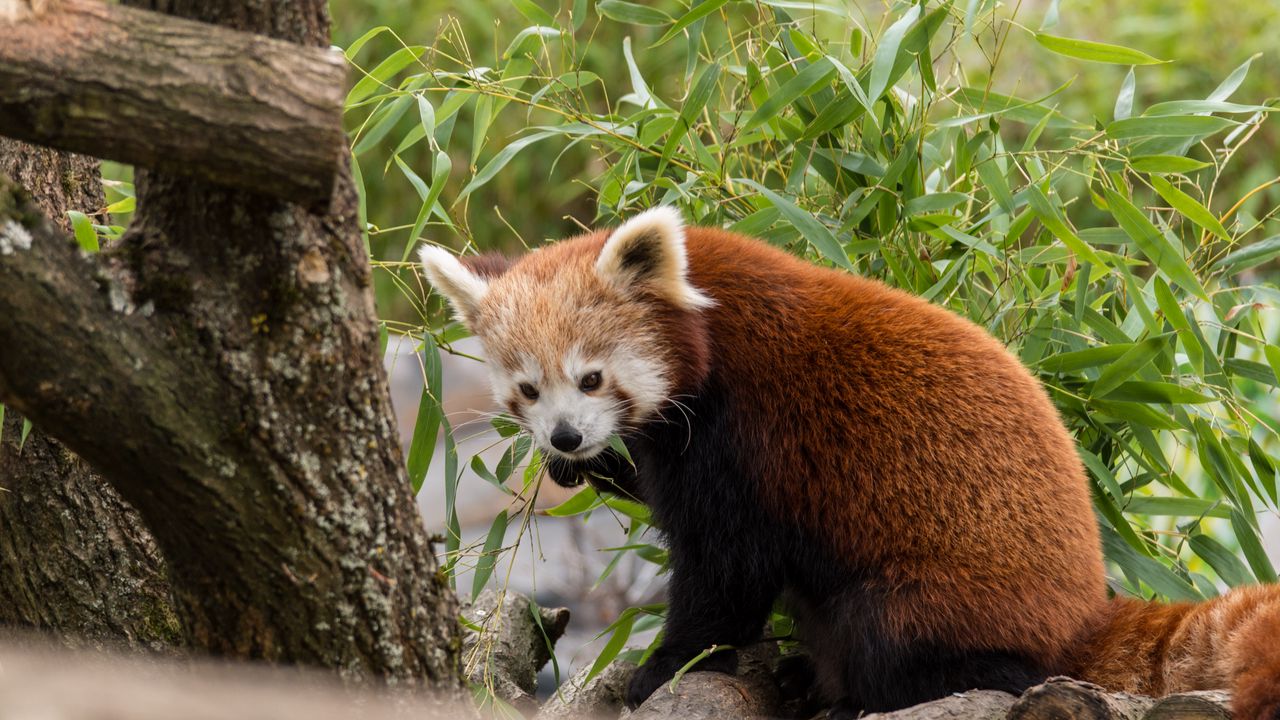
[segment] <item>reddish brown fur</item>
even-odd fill
[[[1120,598],[1113,600],[1094,637],[1082,646],[1074,675],[1113,689],[1159,696],[1167,693],[1230,687],[1234,692],[1233,707],[1236,718],[1273,720],[1280,711],[1280,588],[1272,585],[1239,588],[1221,597],[1200,604],[1180,603],[1165,605]]]
[[[1037,381],[991,336],[971,323],[920,299],[864,278],[813,266],[766,245],[715,230],[692,229],[688,241],[691,281],[719,302],[707,312],[715,362],[724,375],[745,386],[739,397],[757,398],[760,405],[744,418],[756,436],[770,438],[772,463],[764,482],[765,502],[778,513],[822,533],[851,565],[886,568],[891,621],[903,638],[926,638],[970,648],[1023,648],[1055,665],[1106,601],[1099,542],[1082,469],[1072,441]],[[844,478],[846,482],[795,483],[796,470],[809,478]]]

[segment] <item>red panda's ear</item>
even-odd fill
[[[596,262],[597,274],[606,282],[624,291],[642,290],[654,293],[685,309],[692,310],[710,306],[714,301],[688,282],[688,267],[683,220],[676,209],[661,205],[637,215],[615,230],[606,241]]]
[[[480,303],[488,289],[488,283],[485,277],[470,270],[452,253],[442,248],[426,244],[419,252],[424,274],[435,290],[446,297],[463,323],[473,330]]]

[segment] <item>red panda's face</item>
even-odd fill
[[[595,234],[557,243],[526,255],[503,271],[471,270],[446,251],[428,246],[422,253],[425,273],[435,289],[447,296],[461,319],[483,343],[496,398],[547,453],[576,460],[588,459],[608,447],[611,438],[652,418],[670,399],[676,375],[671,341],[663,317],[674,309],[696,312],[712,302],[687,282],[683,229],[677,214],[662,207],[640,215],[609,235]]]

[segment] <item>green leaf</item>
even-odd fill
[[[1182,156],[1170,155],[1149,155],[1131,158],[1130,165],[1133,169],[1140,172],[1156,174],[1183,174],[1193,172],[1210,166],[1211,163],[1196,160]]]
[[[1114,120],[1122,120],[1132,116],[1133,105],[1136,83],[1134,68],[1131,67],[1128,72],[1123,82],[1115,104],[1114,113]]]
[[[616,21],[633,25],[660,26],[672,22],[672,18],[664,12],[647,6],[619,0],[598,0],[595,7],[600,14]]]
[[[1191,535],[1188,542],[1192,550],[1209,564],[1226,584],[1231,587],[1256,583],[1255,578],[1245,565],[1228,549],[1212,537],[1201,533]]]
[[[1187,115],[1219,113],[1265,113],[1274,112],[1276,108],[1263,105],[1252,105],[1206,100],[1178,100],[1158,103],[1149,107],[1143,114],[1149,116]]]
[[[1128,139],[1148,137],[1197,137],[1211,135],[1229,127],[1239,125],[1233,121],[1213,116],[1170,116],[1166,117],[1135,117],[1114,121],[1106,126],[1106,134],[1113,139]]]
[[[951,124],[962,124],[971,120],[994,116],[1029,125],[1036,125],[1047,120],[1047,126],[1057,128],[1071,128],[1080,127],[1080,123],[1064,115],[1055,109],[1035,101],[1025,100],[1018,97],[996,93],[980,87],[964,87],[954,94],[956,99],[976,109],[979,113],[962,120],[951,119]],[[1044,97],[1052,97],[1068,86],[1069,82]],[[942,121],[939,125],[943,126],[950,121]]]
[[[561,32],[558,28],[539,25],[523,28],[509,44],[502,56],[503,60],[508,60],[517,55],[528,51],[539,46],[539,40],[544,41],[551,38],[560,38]]]
[[[807,94],[830,82],[837,72],[834,65],[824,57],[806,67],[789,80],[775,92],[770,94],[767,100],[759,106],[742,128],[743,132],[749,131],[775,117],[782,109],[802,96]]]
[[[33,424],[31,420],[24,418],[23,421],[20,433],[19,446],[19,453],[25,446],[25,444],[33,428]]]
[[[1263,583],[1277,583],[1276,573],[1254,527],[1239,510],[1233,509],[1231,513],[1231,523],[1237,539],[1245,556],[1257,579]]]
[[[631,45],[631,38],[628,36],[623,39],[623,51],[624,59],[627,65],[633,92],[639,105],[646,109],[658,107],[659,104],[644,79],[634,58]]]
[[[1083,241],[1073,232],[1042,190],[1037,186],[1030,186],[1027,192],[1027,197],[1030,205],[1036,215],[1050,232],[1066,245],[1082,259],[1094,265],[1106,266],[1105,262]]]
[[[100,248],[97,234],[90,220],[85,214],[75,211],[67,211],[67,215],[71,221],[76,241],[85,252],[98,252]]]
[[[401,48],[385,59],[352,87],[345,100],[345,105],[349,107],[365,99],[385,86],[386,81],[411,64],[418,61],[426,50],[426,46],[409,46]]]
[[[490,181],[501,170],[523,149],[537,142],[561,134],[555,131],[541,131],[526,136],[507,145],[479,171],[458,195],[457,200],[461,200]]]
[[[1128,381],[1122,383],[1107,394],[1108,399],[1121,401],[1166,404],[1194,404],[1212,402],[1217,398],[1204,395],[1176,384],[1160,382],[1136,381]]]
[[[695,22],[715,12],[728,3],[728,0],[708,0],[694,7],[677,21],[673,25],[659,40],[650,47],[658,47],[669,41]]]
[[[581,514],[600,506],[604,504],[603,498],[593,487],[587,486],[559,505],[539,512],[541,514],[553,517],[567,517]]]
[[[492,575],[496,561],[496,557],[502,545],[508,523],[508,515],[506,510],[502,510],[493,520],[475,568],[472,589],[472,597],[478,596],[483,590]]]
[[[677,124],[673,127],[664,146],[657,175],[661,176],[673,152],[695,123],[697,116],[702,112],[714,91],[721,74],[721,69],[719,63],[710,63],[703,71],[691,90],[681,110]]]
[[[1114,530],[1104,527],[1103,538],[1103,545],[1106,556],[1159,593],[1173,600],[1200,601],[1205,598],[1192,585],[1159,562],[1142,554],[1118,536]]]
[[[596,676],[610,664],[619,654],[629,638],[637,616],[637,612],[631,612],[635,608],[630,608],[622,614],[612,627],[612,635],[597,657],[584,681],[588,681]]]
[[[1035,33],[1035,39],[1040,45],[1057,54],[1093,62],[1127,65],[1148,65],[1166,62],[1140,51],[1120,46],[1091,41],[1055,36],[1044,33]]]
[[[363,46],[375,37],[385,32],[389,32],[390,28],[386,26],[378,26],[368,31],[350,45],[344,52],[345,57],[349,61],[353,59]]]
[[[1091,391],[1091,398],[1105,397],[1149,363],[1166,347],[1167,339],[1163,336],[1149,338],[1136,344],[1103,370]]]
[[[1253,61],[1262,55],[1260,53],[1256,53],[1236,68],[1209,96],[1206,100],[1218,102],[1227,100],[1243,82]]]
[[[1104,192],[1113,215],[1141,252],[1172,280],[1186,290],[1207,301],[1208,295],[1178,250],[1173,247],[1143,212],[1121,195],[1108,188]]]
[[[412,488],[415,495],[421,490],[433,456],[439,429],[443,418],[442,405],[437,394],[442,387],[442,365],[437,346],[429,335],[424,344],[423,358],[424,368],[424,386],[420,399],[418,411],[410,444],[406,465]]]
[[[1229,276],[1237,274],[1245,270],[1270,261],[1280,255],[1280,235],[1276,235],[1232,252],[1214,263],[1213,268],[1222,271]]]
[[[1077,351],[1057,354],[1044,358],[1040,364],[1040,368],[1046,372],[1063,373],[1106,364],[1116,360],[1134,348],[1134,344],[1113,344]]]
[[[1280,347],[1270,344],[1264,345],[1264,353],[1273,372],[1278,382],[1280,382]]]
[[[1200,227],[1211,232],[1224,240],[1231,241],[1230,237],[1226,230],[1215,216],[1206,208],[1192,197],[1176,187],[1163,178],[1156,176],[1150,179],[1153,186],[1161,196],[1176,210]]]
[[[516,9],[531,22],[537,25],[550,26],[556,25],[556,21],[553,15],[532,0],[511,0]]]
[[[438,200],[445,187],[452,168],[450,156],[443,150],[438,150],[436,155],[430,187],[424,196],[417,216],[404,251],[401,261],[406,261],[412,249],[421,236],[423,230],[432,212],[438,209]],[[397,163],[401,162],[397,156]]]
[[[634,468],[634,462],[627,447],[622,439],[616,432],[609,436],[608,443],[610,448],[616,452],[626,460]]]
[[[850,271],[854,270],[843,248],[828,228],[813,216],[786,199],[753,180],[738,179],[734,181],[754,188],[782,213],[783,217],[797,229],[823,256]]]
[[[1189,517],[1212,517],[1225,519],[1230,517],[1230,507],[1224,505],[1221,500],[1210,500],[1188,497],[1131,497],[1125,506],[1125,512],[1143,515],[1155,515]]]
[[[867,93],[868,100],[873,103],[881,97],[888,88],[894,67],[897,62],[902,42],[908,31],[920,16],[922,9],[921,5],[912,4],[908,11],[888,28],[879,40],[872,62]]]

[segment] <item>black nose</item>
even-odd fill
[[[570,452],[578,448],[582,441],[582,435],[575,429],[563,421],[556,425],[550,437],[550,442],[554,448],[563,452]]]

